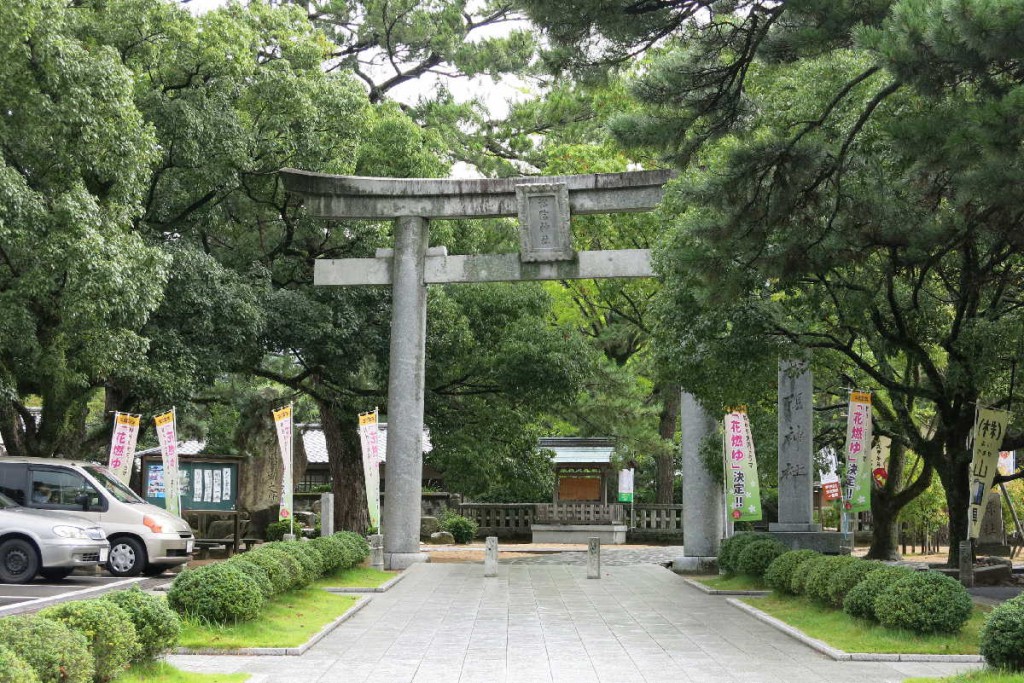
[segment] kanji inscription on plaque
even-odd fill
[[[576,255],[571,243],[568,189],[564,183],[546,183],[542,184],[524,184],[516,186],[520,226],[520,237],[521,247],[520,258],[522,262],[565,261],[575,259]]]

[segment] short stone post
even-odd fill
[[[600,554],[600,538],[596,537],[590,537],[588,545],[588,579],[601,579]]]
[[[384,570],[384,557],[383,536],[380,534],[374,534],[369,536],[370,554],[370,566],[375,569]]]
[[[321,493],[321,500],[320,516],[321,536],[331,536],[334,532],[334,515],[333,513],[334,493]]]
[[[485,544],[484,577],[496,577],[498,572],[498,538],[494,536],[490,536],[486,538]]]
[[[964,587],[969,588],[974,586],[973,556],[972,551],[972,541],[970,539],[959,542],[959,580]]]
[[[717,557],[723,530],[723,513],[722,484],[707,469],[701,457],[700,446],[704,438],[716,430],[716,421],[701,405],[693,395],[684,391],[681,395],[680,408],[682,430],[680,444],[683,478],[683,531],[685,536],[683,555],[673,561],[673,571],[680,573],[714,573],[717,569]]]

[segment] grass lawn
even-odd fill
[[[768,590],[760,579],[747,575],[736,575],[700,576],[692,577],[704,585],[715,590]]]
[[[241,683],[248,680],[250,675],[245,673],[227,674],[214,674],[194,673],[182,671],[164,662],[153,662],[145,665],[135,666],[113,679],[113,683]]]
[[[979,654],[979,631],[990,608],[975,606],[972,616],[959,634],[951,635],[920,635],[908,631],[888,629],[874,622],[849,616],[841,611],[818,605],[802,598],[774,593],[768,596],[743,600],[748,604],[755,607],[819,640],[847,652],[937,654]]]
[[[257,620],[230,625],[205,624],[190,620],[184,622],[179,645],[188,648],[215,648],[232,649],[254,647],[297,647],[305,642],[327,624],[347,611],[357,601],[357,597],[331,594],[317,588],[308,588],[275,597],[266,606]]]
[[[316,581],[312,586],[316,588],[376,588],[397,576],[399,572],[388,572],[368,567],[355,567],[350,569],[342,570]]]
[[[1003,672],[995,669],[984,669],[944,678],[916,678],[906,679],[905,683],[1024,683],[1024,674]]]

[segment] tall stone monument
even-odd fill
[[[723,492],[721,484],[706,468],[699,452],[701,440],[716,430],[716,421],[692,395],[683,391],[681,398],[681,448],[682,460],[684,549],[682,557],[674,559],[672,569],[678,573],[709,573],[717,570],[717,556],[723,532]]]
[[[630,212],[650,210],[660,202],[663,184],[673,175],[669,170],[551,177],[492,179],[403,179],[338,176],[285,169],[280,172],[287,191],[301,196],[311,215],[339,219],[386,219],[395,221],[394,250],[381,250],[376,258],[316,261],[313,282],[319,285],[389,285],[393,287],[388,405],[389,436],[387,446],[386,494],[383,525],[385,563],[389,569],[401,569],[428,558],[419,549],[426,312],[427,284],[652,276],[649,250],[574,251],[568,222],[571,214]],[[520,218],[521,253],[448,256],[444,248],[429,248],[429,219],[505,217]]]
[[[820,525],[813,522],[813,492],[814,470],[813,443],[813,387],[812,374],[806,361],[783,360],[779,362],[778,383],[778,522],[769,524],[769,531],[779,540],[793,549],[808,548],[830,553],[840,553],[840,533],[823,532]]]

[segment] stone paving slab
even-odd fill
[[[833,661],[726,604],[722,598],[695,591],[669,570],[653,565],[603,567],[601,580],[587,580],[585,567],[566,565],[500,565],[497,578],[484,579],[482,566],[467,564],[421,564],[408,569],[406,578],[389,592],[373,596],[368,605],[300,657],[169,656],[171,664],[193,672],[251,672],[251,683],[359,683],[363,681],[461,683],[505,683],[637,681],[659,682],[854,683],[900,681],[909,676],[945,676],[979,667],[963,663]]]

